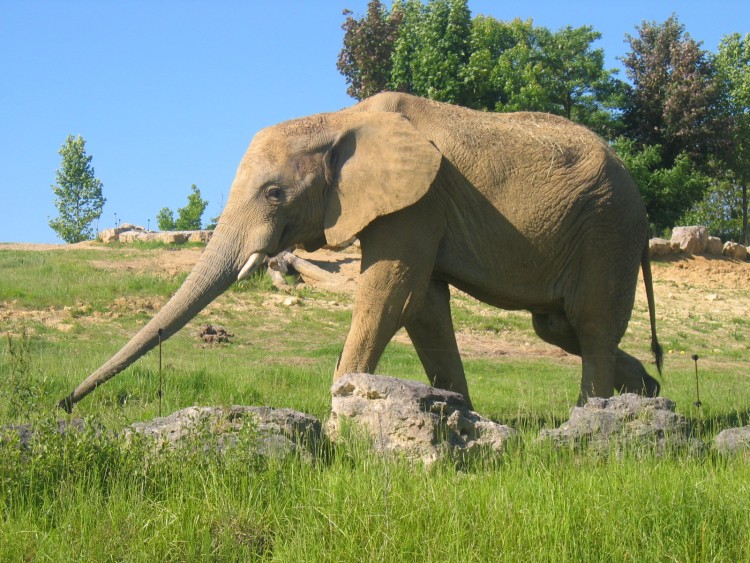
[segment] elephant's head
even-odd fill
[[[256,135],[240,164],[226,204],[214,234],[191,273],[169,302],[119,351],[59,403],[69,413],[74,404],[97,387],[127,367],[157,344],[160,328],[164,339],[174,334],[235,281],[250,276],[266,257],[300,242],[311,249],[326,243],[340,244],[354,236],[379,216],[392,213],[416,202],[427,193],[437,174],[441,160],[440,152],[402,116],[396,113],[343,111],[286,122],[266,129]]]

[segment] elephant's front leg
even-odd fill
[[[429,284],[424,304],[405,325],[407,331],[423,365],[428,378],[433,386],[462,394],[471,406],[467,381],[457,345],[450,309],[450,291],[447,283],[433,280]]]
[[[340,360],[336,368],[334,380],[348,373],[373,373],[386,346],[399,328],[403,327],[422,305],[429,280],[429,272],[400,260],[380,260],[366,267],[358,279],[351,325]]]

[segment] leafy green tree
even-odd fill
[[[710,180],[692,161],[686,153],[681,153],[669,168],[663,165],[662,147],[658,145],[648,145],[640,149],[634,140],[620,138],[612,144],[614,149],[626,164],[640,188],[649,217],[653,233],[658,235],[680,223],[682,217],[702,196],[710,184]]]
[[[62,158],[61,168],[56,173],[56,183],[52,188],[55,198],[55,205],[59,213],[58,217],[49,221],[50,226],[66,243],[74,243],[93,238],[93,229],[91,223],[100,217],[106,200],[102,194],[102,182],[95,177],[94,169],[91,164],[92,156],[85,154],[85,140],[80,136],[75,137],[70,135],[59,151]]]
[[[702,199],[691,207],[680,220],[680,224],[702,225],[706,226],[711,234],[724,240],[743,241],[743,219],[747,216],[742,212],[746,203],[746,191],[738,188],[737,179],[730,173],[723,178],[711,181]]]
[[[711,58],[686,32],[674,14],[662,24],[644,21],[637,30],[637,36],[626,36],[631,50],[622,60],[632,84],[628,98],[630,102],[625,109],[626,136],[636,142],[640,148],[657,145],[662,147],[663,166],[671,168],[681,153],[686,153],[698,166],[707,167],[713,157],[726,148],[728,123],[722,112],[722,93]]]
[[[401,21],[402,11],[396,10],[389,13],[386,7],[378,0],[371,0],[367,6],[367,15],[359,19],[352,17],[352,12],[348,10],[343,11],[346,18],[342,27],[344,31],[343,45],[336,67],[345,78],[348,86],[347,93],[354,98],[360,100],[387,89],[391,77],[392,67],[392,55],[399,25]]]
[[[715,61],[719,80],[726,95],[726,109],[733,125],[730,132],[732,139],[729,148],[723,155],[723,159],[732,174],[725,184],[726,197],[736,205],[732,213],[740,218],[740,227],[735,239],[750,245],[750,232],[748,228],[748,184],[750,184],[750,33],[742,36],[738,32],[722,38]]]
[[[425,6],[419,0],[407,0],[402,2],[394,2],[392,13],[397,14],[400,23],[393,49],[391,80],[388,87],[392,90],[408,92],[432,99],[468,106],[465,82],[462,75],[470,57],[471,15],[466,0],[430,0]]]
[[[176,230],[175,220],[173,211],[167,207],[163,207],[158,213],[156,218],[157,220],[157,225],[160,231],[172,231]]]
[[[202,216],[209,202],[202,199],[200,191],[195,184],[192,184],[187,205],[177,210],[177,217],[175,220],[173,211],[166,207],[161,209],[157,215],[157,224],[160,230],[164,231],[175,230],[200,230]]]

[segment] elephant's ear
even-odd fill
[[[395,212],[417,202],[426,194],[438,173],[442,156],[436,147],[429,141],[401,114],[384,112],[341,114],[342,127],[332,147],[325,156],[325,171],[329,186],[326,202],[324,229],[328,244],[338,245],[355,236],[377,217]]]

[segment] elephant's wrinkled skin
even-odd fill
[[[432,385],[469,395],[452,325],[448,285],[454,286],[487,303],[506,309],[526,309],[532,313],[534,328],[541,338],[583,358],[580,401],[590,396],[610,397],[617,390],[656,395],[660,387],[638,360],[618,349],[632,310],[640,266],[643,270],[651,319],[652,348],[660,365],[661,353],[656,339],[645,208],[634,180],[605,143],[589,131],[560,117],[532,113],[498,114],[478,112],[402,94],[383,93],[342,111],[289,121],[258,132],[242,160],[215,233],[189,277],[165,307],[117,353],[60,403],[67,410],[94,388],[128,366],[156,344],[159,327],[168,338],[236,280],[248,276],[264,258],[300,242],[309,249],[342,242],[356,235],[361,242],[362,260],[351,327],[333,377],[352,372],[373,372],[387,343],[401,326],[407,329]]]

